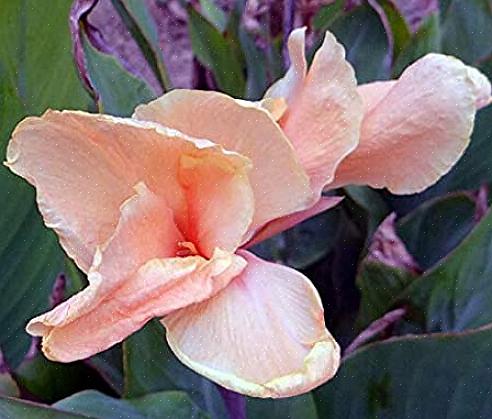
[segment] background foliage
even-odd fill
[[[35,205],[33,189],[0,166],[0,417],[13,418],[228,418],[441,418],[492,418],[492,223],[487,192],[492,179],[492,106],[479,112],[471,145],[457,166],[437,184],[421,194],[402,197],[364,187],[348,187],[338,192],[347,196],[341,205],[259,245],[256,251],[263,256],[303,270],[319,289],[325,308],[327,325],[347,352],[337,378],[307,395],[281,400],[256,400],[226,392],[179,364],[166,345],[162,326],[154,321],[120,345],[82,362],[60,365],[46,360],[38,350],[39,343],[24,332],[26,321],[85,286],[85,278],[63,254],[53,234],[44,227]],[[343,44],[361,82],[397,77],[409,63],[431,51],[455,55],[492,77],[492,4],[491,0],[391,1],[297,1],[259,2],[202,0],[198,2],[119,0],[83,1],[51,0],[49,6],[38,0],[0,0],[0,152],[2,156],[13,128],[25,115],[39,115],[48,108],[92,110],[128,117],[136,104],[149,100],[176,85],[215,90],[250,99],[260,98],[269,84],[285,72],[284,40],[294,25],[308,24],[311,57],[326,29],[332,30]],[[401,240],[414,260],[410,266],[374,256],[379,245],[393,246]],[[106,8],[121,30],[106,34],[104,25],[97,26],[97,9]],[[174,55],[180,48],[190,55],[180,68]],[[382,222],[392,211],[397,215],[394,224]],[[181,70],[191,73],[189,81],[178,80]],[[163,34],[174,32],[179,38],[163,40]],[[135,60],[128,59],[125,50],[134,51]],[[76,45],[74,59],[70,28]],[[166,10],[166,20],[155,10]]]

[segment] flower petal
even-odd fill
[[[14,132],[7,151],[7,165],[12,171],[25,178],[36,187],[38,204],[47,226],[55,229],[65,250],[86,273],[92,262],[96,247],[106,242],[113,232],[118,222],[121,204],[134,194],[133,186],[142,181],[154,192],[163,197],[169,207],[174,211],[178,227],[183,228],[187,223],[186,197],[177,176],[182,154],[205,153],[215,153],[222,156],[221,160],[242,161],[247,165],[247,159],[233,153],[225,154],[221,148],[207,141],[194,139],[178,132],[152,123],[72,111],[49,111],[40,118],[31,116],[20,123]]]
[[[308,209],[279,218],[270,222],[257,232],[250,241],[243,246],[244,248],[248,248],[263,241],[292,227],[331,208],[335,206],[343,200],[343,197],[333,196],[322,196],[318,202]]]
[[[335,182],[328,185],[330,189],[348,184],[366,184],[378,188],[386,187],[395,194],[407,194],[419,192],[430,186],[451,169],[463,153],[468,145],[473,126],[476,109],[490,102],[490,84],[485,76],[455,58],[436,54],[429,54],[406,69],[398,81],[372,83],[359,88],[365,103],[365,114],[363,122],[359,147],[342,162],[337,170]]]
[[[170,347],[182,362],[199,373],[227,388],[237,392],[257,397],[285,397],[304,393],[331,378],[337,370],[340,359],[339,347],[325,327],[321,302],[313,285],[300,273],[287,267],[266,262],[245,251],[239,252],[248,262],[246,269],[225,288],[212,298],[172,313],[163,319]]]
[[[255,211],[251,230],[257,229],[272,219],[303,209],[311,202],[312,194],[306,174],[297,161],[291,145],[268,112],[260,106],[231,98],[222,93],[186,90],[175,90],[148,104],[137,107],[134,116],[139,119],[153,121],[178,130],[197,138],[207,138],[230,150],[238,152],[251,159],[253,166],[250,177],[255,199]]]
[[[94,264],[89,273],[90,286],[50,311],[32,320],[27,327],[28,333],[43,337],[43,351],[49,359],[65,362],[85,358],[108,348],[140,328],[153,317],[162,316],[176,309],[209,297],[221,289],[244,268],[245,262],[241,257],[216,249],[210,261],[198,255],[184,258],[174,257],[178,242],[182,238],[174,223],[172,214],[163,201],[142,185],[138,185],[138,194],[125,203],[117,229],[105,248],[96,254]]]
[[[305,72],[304,43],[304,33],[299,30],[293,32],[289,41],[289,49],[292,65],[284,78],[275,84],[268,90],[266,97],[275,98],[287,95],[288,109],[280,120],[280,124],[287,136],[292,142],[300,160],[311,179],[311,187],[319,193],[325,184],[332,181],[337,167],[341,160],[357,146],[362,115],[362,103],[356,89],[357,85],[353,69],[345,59],[345,53],[343,48],[331,33],[327,32],[323,44],[317,52],[306,76],[301,77]]]

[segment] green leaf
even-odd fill
[[[492,322],[492,272],[491,256],[492,252],[492,213],[489,213],[463,242],[458,248],[426,275],[415,281],[407,292],[407,298],[426,315],[427,331],[460,331],[472,328],[476,328]]]
[[[155,97],[155,95],[144,81],[127,72],[115,58],[99,51],[90,44],[84,36],[84,48],[88,71],[91,79],[99,95],[99,110],[104,113],[119,116],[130,116],[137,105],[149,101]]]
[[[322,6],[315,15],[312,20],[312,26],[314,30],[324,32],[329,29],[332,23],[339,17],[343,14],[344,7],[345,3],[344,0],[335,0],[335,1],[327,5]]]
[[[186,393],[173,391],[149,394],[143,397],[129,400],[124,400],[113,398],[93,390],[88,390],[76,394],[58,402],[53,405],[57,409],[76,414],[80,414],[86,417],[98,419],[119,419],[123,418],[140,419],[158,419],[162,418],[189,419],[204,419],[208,417],[190,400]]]
[[[6,372],[0,372],[0,396],[19,397],[20,392],[18,386],[16,382],[12,377],[10,373]]]
[[[223,33],[227,26],[227,17],[225,13],[222,8],[217,5],[214,0],[200,0],[200,4],[202,15],[212,24],[217,28],[217,30]]]
[[[32,359],[24,360],[14,373],[14,377],[21,387],[38,400],[48,403],[51,403],[88,387],[94,387],[101,381],[95,372],[82,362],[76,362],[67,364],[49,361],[42,354],[38,354]]]
[[[222,91],[236,97],[242,97],[245,89],[245,80],[241,64],[237,58],[233,42],[220,32],[202,16],[191,7],[188,7],[188,27],[193,51],[199,61],[206,67],[212,71],[218,86]]]
[[[411,35],[410,29],[404,17],[400,13],[398,9],[394,3],[388,0],[379,0],[379,4],[380,4],[388,21],[393,39],[393,61],[399,55],[410,41]]]
[[[379,17],[375,11],[368,6],[360,6],[350,13],[342,16],[334,21],[330,29],[345,47],[348,61],[354,66],[359,84],[378,79],[385,79],[389,77],[389,69],[387,60],[389,48],[388,41],[384,27]]]
[[[311,393],[308,393],[303,395],[281,399],[270,399],[248,398],[247,401],[247,418],[252,419],[262,418],[275,419],[295,418],[304,419],[318,419],[315,403]]]
[[[394,308],[398,303],[402,293],[414,280],[416,276],[403,269],[400,269],[377,262],[364,260],[360,265],[357,277],[356,282],[361,294],[361,299],[359,311],[356,323],[358,330],[362,330],[372,322],[381,317],[387,312]]]
[[[141,396],[151,392],[166,390],[182,390],[187,392],[195,403],[214,417],[225,417],[225,407],[215,384],[196,374],[178,361],[169,348],[165,339],[165,331],[163,327],[158,321],[154,320],[146,325],[143,329],[128,338],[123,344],[125,380],[125,397],[131,398]]]
[[[458,193],[432,200],[425,203],[414,211],[398,221],[397,232],[403,241],[422,269],[427,270],[453,250],[468,234],[476,223],[475,218],[476,205],[474,200],[469,195],[462,193]]]
[[[121,345],[117,345],[105,351],[93,356],[85,361],[93,368],[94,368],[105,381],[118,395],[122,395],[124,391],[123,360],[123,354]]]
[[[94,419],[87,416],[68,412],[53,408],[52,407],[19,399],[0,396],[0,418],[17,419],[29,418],[38,419]]]
[[[90,100],[79,82],[72,60],[70,37],[68,29],[68,13],[72,2],[68,0],[52,0],[49,7],[35,0],[10,1],[0,0],[0,160],[4,161],[4,155],[8,139],[15,124],[28,114],[39,115],[49,107],[59,109],[68,108],[85,109]],[[0,346],[11,367],[17,366],[29,348],[30,339],[23,330],[28,320],[48,308],[48,299],[54,279],[63,267],[63,255],[54,235],[43,226],[35,204],[33,191],[26,182],[15,176],[2,166],[0,170],[0,197],[3,203],[0,219],[0,290],[4,302],[0,307]]]
[[[440,50],[441,39],[439,17],[437,14],[433,14],[426,19],[415,34],[414,34],[409,42],[407,42],[406,47],[402,49],[395,62],[392,73],[395,78],[399,76],[407,66],[428,53],[433,52],[439,52]]]
[[[314,391],[319,417],[328,419],[340,418],[349,419],[372,418],[412,419],[433,418],[461,419],[466,418],[486,418],[492,414],[492,395],[488,387],[492,365],[492,334],[491,325],[481,330],[459,334],[440,334],[397,338],[370,345],[356,352],[345,360],[335,378],[320,388]]]
[[[143,54],[164,92],[168,91],[171,87],[168,72],[162,57],[157,30],[153,19],[146,4],[140,0],[112,0],[112,3]]]
[[[442,43],[444,53],[456,56],[471,64],[478,62],[492,54],[492,8],[490,0],[453,0],[448,7],[444,17]]]

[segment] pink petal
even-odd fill
[[[285,77],[270,88],[265,96],[270,98],[285,97],[288,103],[288,109],[281,119],[280,124],[288,138],[292,141],[301,163],[305,168],[311,180],[311,185],[315,192],[319,193],[325,184],[332,180],[336,169],[341,160],[357,146],[362,115],[362,103],[356,89],[356,81],[353,69],[345,59],[345,51],[330,32],[326,33],[324,43],[317,52],[305,78],[304,33],[301,29],[293,32],[289,41],[289,49],[292,65]]]
[[[283,397],[292,396],[306,392],[331,378],[337,370],[340,359],[339,347],[325,327],[322,306],[317,292],[311,283],[300,273],[287,267],[266,262],[245,251],[239,252],[248,262],[246,269],[225,288],[215,296],[201,303],[177,311],[162,319],[167,331],[167,339],[173,351],[184,364],[222,386],[237,392],[256,397]]]
[[[107,241],[117,226],[122,203],[134,194],[133,186],[142,181],[154,192],[162,197],[174,213],[179,227],[184,230],[188,222],[186,197],[178,176],[182,154],[217,155],[217,164],[222,165],[227,161],[235,167],[248,165],[248,159],[233,153],[226,153],[218,146],[204,140],[197,140],[175,131],[151,123],[120,118],[69,111],[49,111],[40,118],[31,116],[20,123],[14,132],[7,151],[7,164],[11,170],[25,178],[36,187],[38,204],[47,226],[55,229],[66,252],[86,272],[90,267],[96,248]],[[244,233],[238,230],[236,234],[240,237]],[[238,210],[233,206],[232,211]]]
[[[292,214],[272,221],[267,224],[253,236],[253,238],[242,247],[244,248],[248,248],[288,229],[337,205],[343,200],[343,197],[331,196],[322,196],[318,202],[309,209]]]
[[[120,221],[114,234],[104,249],[98,251],[89,274],[89,286],[51,311],[31,320],[26,330],[33,335],[43,337],[43,351],[49,359],[65,362],[85,358],[110,347],[140,328],[153,317],[162,316],[176,309],[210,297],[229,283],[245,267],[245,262],[241,257],[216,249],[210,261],[198,255],[184,258],[175,257],[178,243],[182,238],[174,223],[172,214],[163,201],[153,194],[143,185],[139,185],[137,195],[129,200],[122,208]]]
[[[406,69],[398,81],[372,83],[360,87],[359,91],[365,102],[365,114],[363,122],[359,147],[342,162],[337,171],[335,181],[327,187],[331,189],[349,184],[366,184],[378,188],[386,187],[395,194],[407,194],[419,192],[430,186],[451,169],[461,156],[468,145],[477,108],[490,102],[490,84],[484,75],[454,58],[437,54],[429,54]]]
[[[251,159],[253,167],[250,178],[255,200],[255,212],[251,228],[252,232],[272,219],[303,209],[311,202],[312,196],[307,176],[297,161],[291,145],[268,112],[256,104],[234,99],[218,92],[210,92],[186,90],[175,90],[148,104],[137,107],[135,117],[142,120],[155,121],[165,126],[173,128],[197,138],[207,138],[221,145],[228,150],[235,151]]]

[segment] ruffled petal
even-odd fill
[[[113,232],[118,222],[121,204],[134,194],[133,186],[142,181],[156,194],[163,197],[169,207],[174,212],[179,229],[185,229],[188,222],[186,197],[178,176],[182,156],[215,154],[219,165],[228,164],[236,167],[249,165],[249,160],[235,153],[225,153],[221,147],[205,140],[198,140],[159,125],[141,121],[73,111],[49,111],[41,117],[30,117],[21,122],[14,132],[7,151],[7,166],[36,187],[38,204],[47,226],[56,231],[65,250],[86,273],[90,267],[96,248],[106,242]]]
[[[85,358],[108,348],[140,328],[153,317],[162,316],[174,310],[210,297],[229,283],[244,267],[246,262],[240,257],[217,249],[210,260],[199,256],[175,257],[182,236],[176,227],[171,212],[165,203],[141,184],[137,188],[138,194],[126,202],[122,208],[120,221],[115,232],[105,248],[98,252],[88,276],[90,285],[85,289],[49,312],[41,315],[30,321],[26,329],[30,334],[43,337],[43,351],[49,359],[66,362]]]
[[[362,118],[362,103],[356,89],[357,85],[353,69],[345,59],[345,53],[343,48],[331,33],[327,32],[323,44],[317,52],[306,76],[305,73],[304,39],[304,30],[298,30],[293,32],[289,41],[289,52],[292,64],[285,77],[271,87],[265,97],[270,98],[286,97],[288,108],[279,122],[285,133],[293,144],[300,161],[310,177],[312,188],[319,194],[324,185],[332,180],[338,165],[358,144],[360,126]]]
[[[364,100],[365,114],[362,126],[360,143],[357,149],[341,163],[336,173],[336,179],[329,187],[330,189],[349,184],[366,184],[378,188],[386,187],[395,194],[409,194],[422,191],[436,182],[451,169],[461,156],[468,145],[474,122],[476,110],[480,107],[490,103],[490,84],[486,77],[477,70],[467,66],[455,58],[436,54],[429,54],[406,69],[398,81],[378,82],[360,86],[359,91]]]
[[[143,120],[153,121],[178,130],[194,137],[210,139],[228,150],[235,151],[251,159],[253,167],[249,176],[255,198],[255,212],[251,228],[254,231],[272,219],[303,209],[312,202],[312,194],[307,176],[297,160],[292,146],[268,112],[256,104],[234,99],[218,92],[210,92],[186,90],[175,90],[148,104],[138,106],[133,117]]]
[[[310,208],[272,221],[267,224],[253,236],[251,240],[242,247],[248,248],[265,240],[288,229],[337,205],[343,200],[343,197],[333,196],[322,196],[318,202]]]
[[[334,375],[340,362],[340,349],[325,327],[321,301],[313,285],[300,273],[287,267],[266,262],[245,251],[240,252],[248,264],[243,272],[213,298],[174,312],[163,319],[170,347],[182,362],[197,372],[233,391],[257,397],[285,397],[304,393],[326,381]]]

